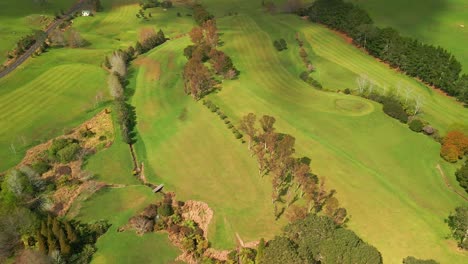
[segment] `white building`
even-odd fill
[[[90,10],[82,10],[82,16],[90,16],[91,12]]]

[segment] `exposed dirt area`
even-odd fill
[[[72,130],[66,135],[60,136],[54,139],[68,138],[80,140],[80,146],[85,149],[91,150],[95,150],[100,147],[109,147],[112,143],[114,139],[114,130],[111,116],[105,109],[91,119],[85,122]],[[48,150],[54,138],[44,143],[36,146],[28,150],[23,160],[19,163],[17,167],[32,164],[39,159],[44,152]],[[81,133],[88,131],[95,134],[90,137],[83,137]],[[73,169],[82,164],[74,164],[77,162],[71,162],[70,167]],[[57,167],[65,165],[63,164],[57,164]],[[45,177],[50,176],[46,172]],[[51,172],[56,170],[50,170]]]
[[[63,216],[67,213],[74,202],[82,192],[87,192],[91,194],[96,192],[102,188],[106,186],[106,184],[101,182],[91,181],[87,181],[79,185],[73,185],[60,188],[54,193],[53,197],[54,203],[54,208],[51,210],[58,216]]]
[[[190,200],[186,201],[182,209],[183,212],[182,215],[185,219],[189,219],[194,221],[203,230],[205,238],[208,238],[208,226],[212,219],[213,215],[213,211],[205,202],[197,201]]]

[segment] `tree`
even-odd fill
[[[468,193],[468,160],[465,160],[465,161],[464,165],[457,170],[455,174],[456,176],[456,178],[462,188],[464,188],[467,193]]]
[[[78,237],[73,227],[70,223],[71,222],[65,221],[64,224],[67,236],[67,239],[72,243],[78,242]]]
[[[468,137],[462,132],[457,130],[453,130],[448,132],[446,136],[443,140],[443,143],[441,151],[441,156],[446,160],[450,162],[455,162],[464,155],[468,152]]]
[[[59,231],[59,236],[58,236],[60,248],[60,253],[65,256],[69,256],[71,253],[71,247],[64,231],[63,228],[60,228]]]
[[[197,57],[193,56],[187,63],[184,67],[183,78],[184,76],[184,86],[186,94],[190,94],[193,98],[197,100],[213,89],[214,83],[212,79],[211,75],[207,67],[203,64],[198,56]]]
[[[191,40],[194,44],[199,45],[203,43],[204,42],[204,38],[203,29],[200,27],[193,27],[189,34]]]
[[[124,91],[121,83],[119,77],[115,74],[109,74],[108,79],[108,85],[110,92],[111,96],[115,98],[114,99],[122,98],[124,94]]]
[[[66,45],[67,43],[65,39],[65,37],[63,33],[60,29],[55,29],[54,32],[53,30],[49,36],[50,41],[52,46],[57,46],[62,47]]]
[[[249,114],[243,117],[241,121],[239,129],[243,132],[248,136],[249,144],[248,146],[249,150],[251,149],[252,145],[252,143],[256,135],[257,131],[257,129],[255,127],[256,118],[255,114],[251,113],[249,113]]]
[[[464,205],[456,208],[454,213],[449,216],[447,222],[449,226],[452,231],[452,235],[458,242],[458,246],[463,249],[468,249],[468,206]]]
[[[264,251],[264,255],[260,263],[265,264],[282,264],[286,263],[291,264],[299,264],[304,262],[299,256],[297,251],[296,246],[292,241],[285,237],[280,237],[276,236],[273,240],[269,241]]]
[[[144,52],[144,50],[140,42],[138,40],[135,45],[135,50],[138,55],[143,54]]]
[[[70,47],[75,48],[84,46],[85,42],[78,31],[72,28],[68,30],[68,34],[67,38],[68,44]]]
[[[125,77],[127,73],[127,67],[126,62],[127,56],[121,51],[114,51],[109,60],[111,67],[111,69],[112,73],[116,73],[117,74],[121,77]]]
[[[218,30],[216,25],[216,21],[213,19],[211,19],[203,23],[203,27],[205,34],[206,44],[213,48],[214,48],[217,46],[219,39],[218,34]]]
[[[229,70],[234,69],[231,59],[224,52],[213,49],[209,52],[210,61],[213,67],[213,68],[217,74],[224,74],[228,72]]]

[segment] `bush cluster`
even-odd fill
[[[77,156],[81,148],[78,140],[74,139],[66,138],[62,138],[60,139],[54,139],[48,151],[48,156],[50,161],[56,162],[67,163],[77,159]]]

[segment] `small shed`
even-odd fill
[[[85,16],[86,17],[91,15],[91,11],[89,10],[82,10],[82,16]]]

